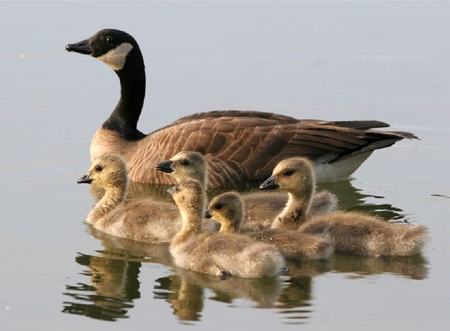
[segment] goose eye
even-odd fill
[[[103,168],[101,165],[97,165],[95,168],[95,171],[100,172],[104,169]]]
[[[107,36],[105,40],[107,45],[113,46],[114,40],[114,38],[110,36]]]
[[[186,166],[190,164],[188,160],[186,159],[184,159],[180,161],[181,165]]]
[[[284,176],[291,176],[293,174],[293,170],[285,170],[283,173]]]
[[[214,209],[219,210],[223,208],[223,204],[219,203],[218,203],[214,205]]]

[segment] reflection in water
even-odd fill
[[[334,255],[334,263],[333,272],[344,273],[351,273],[348,278],[360,278],[376,274],[387,273],[391,273],[400,276],[416,280],[421,280],[427,278],[428,274],[427,260],[420,254],[411,256],[391,257],[370,258],[364,257],[345,255]]]
[[[128,317],[127,312],[134,307],[134,300],[140,298],[140,284],[138,277],[142,263],[159,263],[170,267],[175,271],[172,275],[157,279],[153,291],[154,299],[161,299],[169,303],[180,323],[185,324],[201,320],[205,300],[211,300],[231,305],[241,305],[239,299],[247,300],[253,303],[253,308],[270,308],[278,310],[285,318],[285,324],[302,324],[308,322],[313,310],[313,278],[326,273],[347,273],[349,278],[359,278],[377,274],[386,273],[417,280],[425,279],[428,275],[427,261],[422,256],[371,258],[343,255],[337,255],[326,261],[304,261],[287,264],[289,271],[281,277],[256,279],[229,278],[223,281],[216,277],[186,270],[175,267],[167,245],[154,245],[110,236],[88,225],[88,232],[102,243],[104,250],[98,251],[99,256],[92,256],[79,253],[75,259],[78,264],[86,268],[81,274],[90,277],[90,284],[67,285],[65,295],[71,297],[74,301],[64,301],[63,312],[87,316],[93,318],[110,321]],[[350,180],[340,182],[320,185],[319,189],[327,189],[338,195],[341,209],[361,210],[375,214],[386,219],[405,219],[402,210],[385,203],[371,204],[364,202],[369,198],[384,198],[366,195],[352,186]],[[172,201],[171,196],[165,192],[169,186],[135,183],[131,183],[128,199],[150,197],[160,200]],[[91,193],[96,201],[103,195],[103,190],[91,185]],[[210,190],[210,199],[224,190]]]
[[[165,300],[170,303],[175,315],[183,322],[190,321],[199,321],[201,317],[201,311],[203,310],[205,297],[205,289],[211,290],[213,295],[206,299],[229,304],[233,303],[235,299],[243,299],[251,301],[255,303],[254,308],[269,308],[273,307],[281,292],[281,279],[278,277],[267,277],[256,279],[249,279],[233,277],[222,280],[215,276],[199,273],[184,269],[176,268],[177,274],[161,278],[156,281],[160,284],[155,287],[154,293],[156,298]]]
[[[284,318],[286,319],[285,324],[305,324],[313,311],[311,300],[312,296],[312,277],[306,276],[298,276],[296,277],[292,277],[284,282],[287,284],[279,298],[279,302],[276,308],[280,309],[280,313],[285,314]]]
[[[374,204],[376,203],[369,203],[365,201],[369,198],[383,200],[384,196],[377,196],[364,194],[361,189],[354,188],[350,180],[346,180],[338,182],[318,185],[318,189],[326,189],[337,195],[339,199],[339,208],[342,209],[366,212],[380,217],[387,220],[403,219],[405,216],[402,209],[395,207],[390,204],[384,203]]]
[[[154,262],[169,265],[173,264],[167,245],[153,245],[116,237],[103,233],[88,225],[88,232],[101,241],[105,249],[98,252],[101,256],[92,256],[79,253],[74,260],[80,265],[89,268],[80,274],[90,277],[90,285],[83,284],[67,285],[65,295],[69,296],[77,301],[64,301],[63,312],[87,316],[92,318],[110,321],[114,321],[119,318],[127,318],[127,311],[134,307],[133,300],[140,297],[139,287],[140,283],[138,279],[140,267],[143,262]]]
[[[170,275],[172,276],[163,277],[156,280],[159,284],[154,286],[154,299],[162,299],[171,304],[174,314],[178,317],[179,321],[184,323],[190,321],[200,321],[201,317],[201,312],[204,306],[203,302],[204,300],[204,289],[200,286],[188,282],[182,277],[178,275]]]
[[[67,285],[65,294],[78,301],[76,302],[64,302],[63,312],[74,314],[83,315],[93,318],[109,321],[113,321],[119,318],[127,318],[126,314],[128,310],[133,307],[133,300],[140,297],[138,276],[141,263],[137,262],[130,262],[123,259],[119,259],[91,256],[82,254],[78,254],[75,260],[78,264],[90,268],[81,274],[89,276],[92,285],[88,285],[80,283],[74,286]]]

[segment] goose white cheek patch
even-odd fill
[[[133,47],[131,44],[127,43],[123,43],[105,54],[97,58],[100,60],[104,62],[114,70],[119,71],[117,70],[121,70],[124,66],[126,61],[126,58],[129,53],[132,49]]]

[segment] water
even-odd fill
[[[449,161],[450,47],[447,41],[450,28],[450,4],[442,2],[384,3],[266,3],[36,3],[0,3],[0,19],[2,23],[0,84],[1,114],[1,225],[0,320],[4,330],[119,330],[140,330],[146,327],[174,329],[226,329],[256,326],[261,330],[297,328],[327,330],[376,330],[388,325],[391,329],[443,330],[448,323],[449,228],[450,200],[448,168]],[[148,79],[146,106],[140,121],[140,129],[147,133],[189,113],[213,109],[254,109],[273,111],[300,118],[345,119],[377,119],[390,123],[393,129],[415,132],[422,140],[403,141],[390,148],[375,152],[349,181],[325,186],[339,195],[342,207],[369,211],[396,221],[429,226],[432,241],[421,256],[399,259],[372,259],[339,255],[329,261],[290,265],[290,273],[277,280],[235,280],[222,283],[215,278],[175,269],[165,246],[143,245],[94,232],[82,222],[94,202],[86,186],[74,184],[90,165],[88,149],[92,135],[114,107],[120,90],[115,74],[98,60],[64,51],[65,44],[82,40],[105,27],[120,28],[136,36],[145,57]]]

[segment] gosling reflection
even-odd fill
[[[186,281],[182,276],[175,274],[155,280],[159,284],[154,286],[154,299],[162,299],[169,303],[173,310],[173,314],[177,317],[180,323],[189,324],[189,322],[200,321],[201,319],[201,315],[204,305],[204,289],[200,286]]]
[[[201,320],[201,313],[203,309],[205,300],[211,300],[228,304],[232,304],[235,300],[242,299],[252,302],[254,308],[273,308],[277,302],[278,298],[282,291],[282,285],[280,277],[247,278],[231,277],[221,281],[218,277],[212,275],[194,272],[186,269],[176,268],[176,274],[160,278],[157,281],[158,285],[154,286],[154,294],[156,299],[162,299],[167,301],[171,305],[173,312],[178,318],[180,322],[197,321]],[[212,293],[206,297],[205,293]]]
[[[120,318],[128,318],[127,314],[128,310],[134,306],[133,301],[140,297],[138,276],[141,263],[113,257],[100,257],[87,255],[79,253],[75,259],[77,263],[88,268],[82,274],[90,277],[91,285],[80,283],[72,286],[67,284],[66,288],[67,292],[63,293],[77,301],[75,302],[67,301],[63,302],[64,307],[62,312],[79,315],[82,315],[96,319],[110,321],[114,321]]]
[[[65,295],[69,296],[76,301],[64,301],[63,312],[73,314],[82,315],[101,320],[114,321],[121,318],[128,318],[127,312],[134,307],[133,301],[141,296],[139,289],[140,283],[138,279],[142,262],[153,262],[172,266],[172,259],[167,245],[153,245],[117,237],[109,235],[88,225],[87,232],[102,242],[104,249],[98,252],[101,256],[93,256],[79,253],[74,260],[80,265],[88,268],[80,274],[90,277],[90,285],[82,283],[74,285],[67,285]]]

